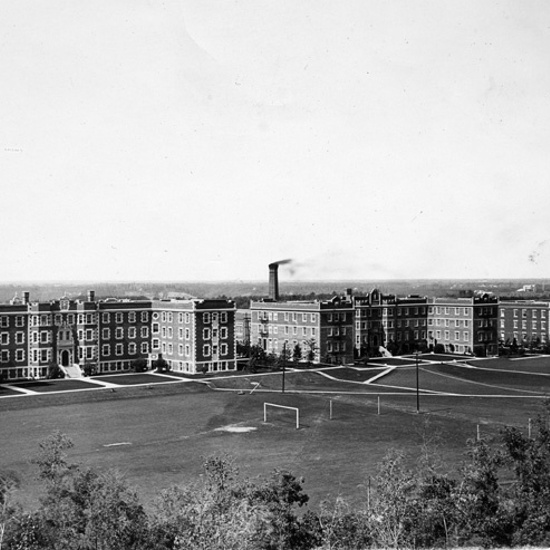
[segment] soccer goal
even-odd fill
[[[296,407],[285,406],[271,403],[264,402],[264,422],[267,422],[267,413],[268,407],[271,407],[285,409],[290,410],[295,412],[296,422],[296,429],[299,429],[299,409]]]

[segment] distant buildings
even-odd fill
[[[162,355],[173,371],[187,373],[227,371],[235,369],[235,304],[228,300],[140,300],[116,299],[96,300],[94,291],[89,291],[85,300],[60,299],[47,302],[31,302],[28,293],[24,293],[22,300],[14,300],[8,304],[0,304],[0,376],[7,379],[40,378],[46,377],[49,365],[53,363],[66,367],[76,364],[93,367],[98,373],[121,372],[135,368],[140,363],[149,366]]]

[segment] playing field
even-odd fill
[[[49,381],[44,385],[3,387],[0,391],[0,470],[17,471],[22,479],[20,499],[29,506],[38,497],[35,470],[30,461],[41,439],[56,429],[68,434],[76,445],[69,454],[73,460],[98,468],[115,468],[122,471],[148,502],[163,488],[197,479],[204,455],[232,454],[246,475],[266,474],[276,468],[284,468],[305,479],[305,489],[316,506],[323,498],[341,495],[352,499],[364,497],[365,483],[389,448],[396,447],[417,454],[425,436],[440,438],[439,456],[451,469],[462,461],[465,439],[475,437],[478,427],[482,436],[495,435],[504,423],[526,428],[529,418],[534,418],[550,392],[550,357],[523,361],[493,360],[442,363],[426,361],[419,364],[419,394],[420,414],[416,413],[416,366],[364,368],[341,367],[285,372],[285,394],[281,394],[282,373],[221,377],[200,384],[151,374],[111,376],[91,381]],[[270,408],[267,424],[263,422],[263,404],[267,402],[300,408],[300,430],[296,430],[293,412]],[[37,395],[17,395],[17,387]],[[329,402],[332,401],[333,419],[329,419]]]

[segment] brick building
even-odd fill
[[[201,371],[211,372],[235,369],[234,302],[226,300],[176,300],[162,301],[119,299],[96,300],[94,291],[89,291],[85,299],[75,300],[65,297],[47,302],[31,302],[28,293],[8,304],[0,304],[0,376],[7,379],[42,378],[47,375],[48,366],[54,363],[66,368],[77,363],[81,367],[88,365],[101,373],[132,370],[138,360],[149,365],[162,354],[173,370],[192,374]]]
[[[251,302],[250,311],[251,343],[260,346],[268,353],[281,354],[285,346],[291,352],[299,344],[304,359],[311,348],[315,354],[315,360],[339,364],[353,362],[353,350],[354,312],[352,302],[346,297],[336,297],[326,301],[263,301]]]
[[[505,345],[511,345],[515,342],[518,346],[531,347],[539,347],[547,344],[549,340],[549,328],[548,324],[550,313],[550,303],[546,301],[526,300],[506,300],[499,303],[498,337],[501,343]]]
[[[473,296],[466,298],[434,298],[428,301],[428,345],[435,347],[439,344],[443,346],[448,353],[472,354],[485,356],[498,354],[498,337],[497,330],[498,308],[498,297],[488,293],[477,293]]]

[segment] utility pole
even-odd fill
[[[419,371],[418,356],[418,352],[417,350],[415,354],[416,362],[416,413],[418,414],[420,411],[419,390]]]
[[[286,360],[286,341],[283,345],[283,353],[282,372],[282,393],[285,393],[285,380]]]

